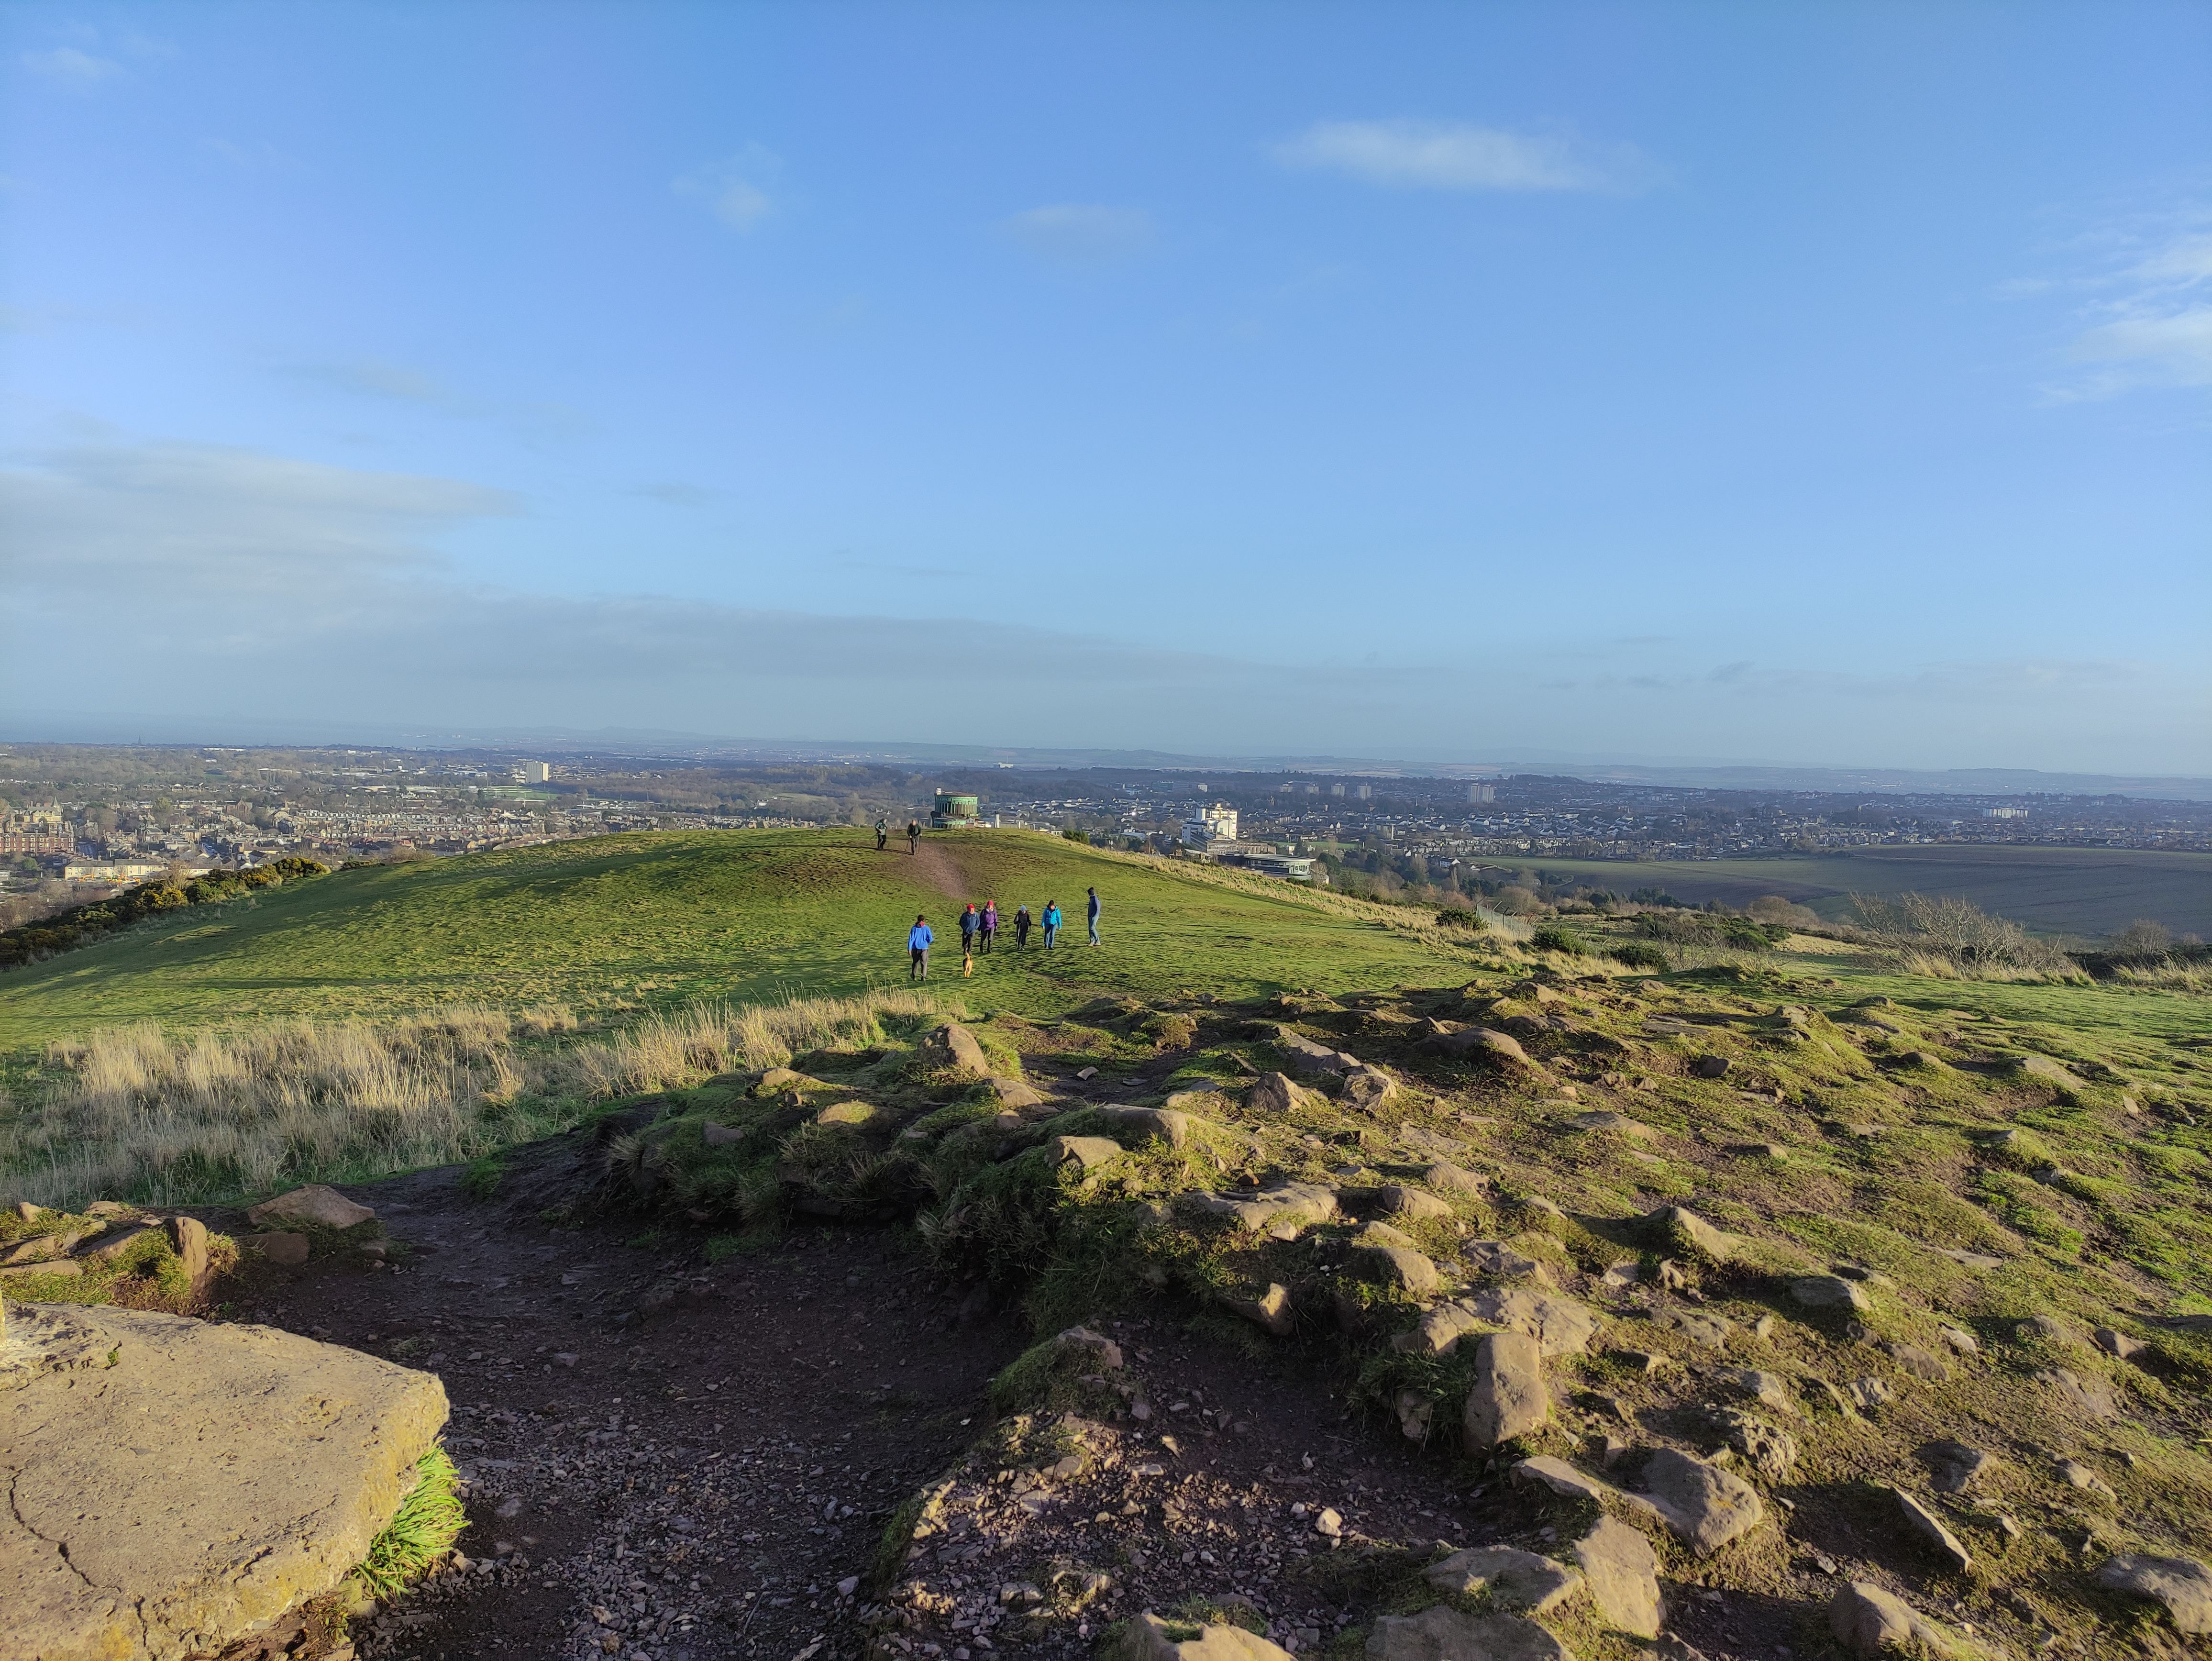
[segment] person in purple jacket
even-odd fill
[[[994,899],[988,900],[982,911],[980,927],[981,951],[987,955],[992,952],[994,940],[999,927],[999,916]]]

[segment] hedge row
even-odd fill
[[[70,910],[46,919],[0,933],[0,967],[15,967],[87,944],[100,936],[172,910],[234,899],[283,882],[325,874],[330,867],[313,859],[289,855],[262,866],[242,870],[212,870],[180,886],[165,879],[143,884],[107,899]]]

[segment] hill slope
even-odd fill
[[[963,990],[981,1006],[1044,1013],[1097,992],[1191,987],[1231,996],[1322,980],[1344,989],[1449,977],[1459,954],[1363,915],[1361,907],[1284,887],[1244,890],[1053,838],[1000,831],[933,836],[914,858],[899,843],[879,855],[868,832],[844,830],[639,834],[341,873],[220,907],[204,908],[0,977],[0,1051],[100,1025],[145,1018],[191,1025],[252,1016],[374,1014],[462,999],[507,1006],[554,999],[590,1008],[849,991],[904,979],[906,930],[918,911],[928,914],[940,940],[935,977],[957,980],[959,904],[995,897],[1004,913],[1058,898],[1075,926],[1073,950],[1015,954],[1010,933]],[[1084,890],[1092,885],[1105,902],[1103,949],[1080,946]]]

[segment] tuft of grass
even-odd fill
[[[441,1446],[434,1446],[416,1464],[416,1482],[390,1522],[374,1539],[354,1575],[368,1592],[378,1597],[391,1597],[417,1579],[449,1551],[467,1524],[454,1465]]]
[[[495,1196],[506,1174],[506,1164],[503,1158],[495,1153],[486,1153],[471,1161],[463,1171],[458,1184],[467,1197],[478,1202],[489,1202]]]

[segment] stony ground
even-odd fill
[[[1127,1615],[1247,1628],[1291,1653],[1746,1660],[1875,1653],[1886,1639],[1957,1657],[2211,1654],[2212,1573],[2199,1567],[2212,1493],[2203,1264],[2205,1098],[2195,1037],[2105,1043],[1960,1009],[1854,999],[1833,981],[1627,982],[1612,972],[1237,1008],[1200,999],[901,1037],[649,1099],[515,1162],[480,1199],[450,1170],[354,1189],[397,1243],[384,1261],[338,1248],[295,1269],[249,1259],[235,1312],[438,1372],[455,1402],[451,1446],[473,1486],[465,1562],[353,1628],[362,1655],[860,1658],[1087,1654]],[[1641,1565],[1604,1567],[1605,1516],[1625,1521]]]

